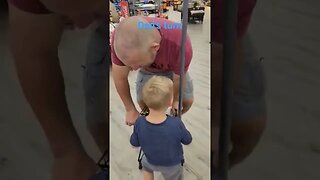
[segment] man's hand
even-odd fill
[[[83,153],[74,153],[76,154],[72,154],[57,158],[54,159],[52,173],[53,177],[51,178],[54,180],[87,180],[94,176],[98,169],[98,168],[95,163],[87,154]]]
[[[179,106],[179,102],[177,101],[173,101],[171,109],[171,113],[173,116],[177,116],[178,114]]]
[[[172,105],[172,109],[174,109],[178,110],[179,108],[179,102],[177,101],[173,101]]]
[[[126,114],[126,124],[130,126],[134,125],[134,124],[139,116],[140,115],[138,111],[135,109],[133,110],[127,111]]]
[[[112,66],[112,75],[115,85],[117,91],[123,103],[126,110],[126,121],[125,119],[126,124],[130,126],[134,124],[136,120],[139,116],[139,113],[136,108],[134,104],[131,96],[129,83],[128,81],[128,77],[130,70],[130,68],[126,66],[120,66],[118,65],[113,63]]]

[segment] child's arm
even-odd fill
[[[187,130],[183,122],[180,120],[181,136],[181,140],[182,144],[187,145],[191,143],[192,141],[192,137],[191,133]]]
[[[138,123],[135,124],[133,129],[134,129],[132,134],[130,140],[131,145],[135,147],[139,147],[140,146],[137,132],[137,127]]]

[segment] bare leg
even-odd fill
[[[193,103],[193,99],[187,99],[183,101],[183,105],[182,114],[185,114],[191,107]]]
[[[143,171],[144,176],[144,180],[154,180],[154,173],[153,172]]]
[[[75,179],[80,180],[89,179],[96,171],[95,163],[86,153],[82,145],[79,137],[73,125],[66,101],[64,80],[58,57],[58,47],[64,26],[63,18],[55,14],[49,14],[37,15],[23,11],[9,4],[10,42],[10,46],[14,61],[17,74],[24,94],[45,134],[54,157],[52,167],[52,179],[56,180],[67,179]]]
[[[237,164],[240,163],[250,155],[258,143],[263,133],[266,126],[266,119],[265,115],[260,117],[252,117],[241,122],[241,120],[237,120],[237,122],[233,122],[231,129],[231,139],[233,148],[232,149],[229,156],[230,164],[230,168],[231,168]]]

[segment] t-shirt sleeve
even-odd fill
[[[242,38],[247,31],[247,29],[249,25],[252,13],[256,4],[256,0],[242,0],[241,3],[238,3],[238,11],[237,18],[238,16],[237,23],[237,37],[238,39]],[[212,27],[212,35],[213,41],[219,43],[223,43],[224,30],[223,25],[224,27],[224,14],[223,9],[224,11],[223,4],[224,0],[216,0],[214,5],[213,8],[213,19],[211,22],[213,23]]]
[[[187,145],[191,143],[192,141],[192,137],[191,133],[187,130],[184,124],[181,119],[179,119],[180,127],[181,139],[181,143],[185,145]]]
[[[139,123],[136,122],[133,129],[133,132],[130,138],[130,143],[132,146],[139,147],[140,145],[138,137],[138,127]]]
[[[187,37],[185,45],[185,59],[184,70],[184,74],[188,71],[189,67],[190,66],[193,55],[193,51],[191,43],[191,41],[188,35],[187,36]],[[176,60],[174,64],[173,65],[173,72],[178,75],[182,74],[180,73],[181,55],[181,47],[177,47],[176,54],[175,53]]]
[[[114,41],[115,29],[111,34],[111,40],[110,44],[111,48],[110,46],[111,52],[111,59],[112,63],[120,66],[125,66],[118,58],[115,53],[114,48]]]

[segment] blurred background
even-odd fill
[[[8,19],[6,10],[6,6],[1,5],[0,16],[0,180],[49,180],[51,171],[51,167],[53,158],[43,132],[29,105],[23,96],[14,68],[11,54],[8,45]],[[95,159],[100,158],[100,154],[93,140],[87,130],[85,118],[85,103],[83,85],[83,69],[81,65],[85,64],[87,48],[87,43],[90,36],[90,29],[78,30],[72,31],[65,31],[61,41],[59,51],[60,61],[65,79],[66,93],[68,104],[74,124],[83,142],[88,153]],[[3,5],[5,1],[0,0]]]
[[[320,63],[319,59],[320,55],[320,12],[318,8],[320,5],[320,1],[314,0],[307,0],[303,1],[295,0],[258,0],[253,14],[249,32],[254,42],[260,56],[264,57],[264,61],[267,84],[267,92],[266,96],[268,109],[267,113],[268,117],[267,128],[260,142],[257,147],[249,158],[234,168],[230,173],[230,179],[235,180],[297,180],[301,179],[312,180],[316,180],[320,179],[320,172],[318,171],[320,167],[320,92]]]
[[[251,156],[241,164],[235,167],[230,173],[230,180],[320,180],[320,154],[320,73],[320,34],[320,1],[316,0],[258,0],[249,30],[259,52],[264,58],[265,69],[267,80],[268,126],[261,141]],[[11,56],[8,49],[8,26],[6,9],[4,0],[0,0],[1,5],[0,16],[0,125],[0,180],[20,180],[25,179],[42,180],[49,179],[50,170],[52,159],[47,142],[46,142],[41,129],[23,96],[14,71]],[[91,155],[95,156],[96,150],[92,140],[85,129],[84,110],[84,102],[82,84],[82,71],[80,66],[85,62],[86,45],[89,35],[88,30],[77,30],[73,32],[68,31],[64,34],[60,49],[61,61],[66,81],[67,96],[71,113],[81,137]]]

